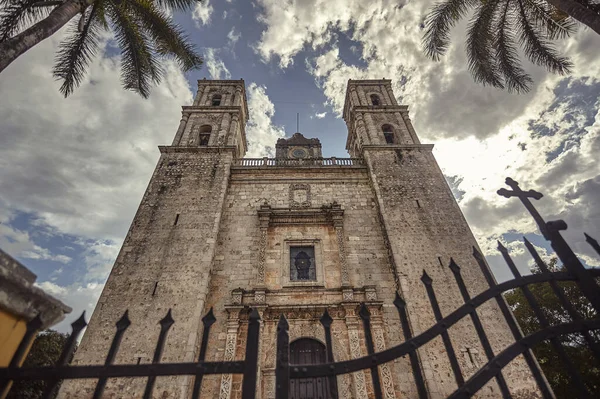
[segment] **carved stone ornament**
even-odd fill
[[[368,301],[377,301],[377,296],[376,287],[374,286],[366,286],[364,287],[365,291],[365,299]]]
[[[353,290],[352,288],[347,288],[349,289],[343,289],[342,293],[343,299],[343,301],[354,301]]]
[[[242,300],[243,290],[240,288],[236,289],[234,289],[231,294],[231,296],[232,304],[237,305],[242,304]]]
[[[254,301],[255,303],[259,303],[261,304],[266,302],[266,294],[264,290],[255,290],[254,295]]]
[[[310,184],[301,184],[291,184],[289,190],[289,200],[290,208],[307,208],[311,206]]]

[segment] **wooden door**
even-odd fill
[[[316,340],[308,338],[301,338],[291,343],[290,348],[290,362],[292,365],[311,364],[318,364],[326,362],[326,346]],[[290,380],[290,399],[328,399],[332,397],[329,394],[329,387],[327,382],[327,378],[316,378],[296,379]]]

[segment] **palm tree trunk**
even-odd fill
[[[81,12],[81,3],[74,0],[68,0],[54,9],[47,17],[22,32],[0,44],[0,73],[16,59],[21,55],[39,43],[53,34],[79,13]]]
[[[580,3],[573,0],[546,0],[551,4],[581,23],[589,27],[600,35],[600,15],[589,9]]]

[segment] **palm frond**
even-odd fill
[[[475,4],[470,0],[448,0],[435,4],[429,12],[425,21],[425,33],[422,40],[425,50],[426,55],[430,58],[437,61],[443,56],[449,47],[450,39],[450,30],[466,13]]]
[[[494,57],[495,34],[494,30],[496,13],[499,8],[499,1],[488,1],[477,5],[475,14],[470,21],[467,34],[467,45],[468,67],[475,81],[484,85],[490,85],[499,88],[504,88],[497,63]]]
[[[98,47],[98,36],[103,27],[102,12],[102,2],[96,2],[89,11],[82,15],[83,24],[80,29],[79,24],[76,20],[71,24],[67,33],[67,38],[60,43],[56,56],[53,71],[54,77],[63,81],[59,91],[66,97],[69,96],[75,88],[79,86],[86,72],[87,67],[92,58],[96,54]]]
[[[545,0],[524,0],[522,3],[526,13],[532,22],[542,29],[550,40],[565,38],[576,32],[577,27],[577,23],[567,14],[557,9]]]
[[[56,5],[50,5],[45,8],[40,0],[6,0],[0,7],[0,43],[19,33],[31,25],[46,17]],[[39,6],[34,7],[35,3]]]
[[[160,8],[176,11],[185,11],[189,9],[197,4],[202,2],[202,0],[156,0],[155,2]]]
[[[152,83],[159,83],[162,75],[162,71],[156,59],[156,55],[137,20],[129,13],[128,6],[124,1],[118,4],[112,3],[108,3],[108,15],[110,16],[117,41],[121,50],[121,78],[124,88],[136,92],[146,99],[149,95]]]
[[[572,64],[567,57],[560,56],[550,43],[544,38],[544,34],[535,24],[531,24],[525,7],[522,0],[518,0],[519,42],[530,61],[537,65],[543,66],[552,73],[565,74],[569,73],[572,67]]]
[[[162,10],[156,8],[152,2],[148,0],[133,0],[128,3],[147,33],[153,40],[158,54],[165,56],[171,56],[175,58],[184,71],[188,71],[192,69],[199,68],[203,62],[201,57],[197,54],[193,45],[189,43],[181,28],[171,22],[170,17]]]
[[[523,69],[519,60],[518,54],[515,43],[513,31],[514,25],[510,22],[514,20],[511,14],[512,9],[511,4],[511,0],[504,0],[501,5],[500,14],[495,28],[496,34],[496,42],[494,43],[496,59],[498,60],[498,67],[504,81],[505,86],[509,92],[526,92],[530,90],[531,78]]]

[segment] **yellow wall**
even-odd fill
[[[0,367],[7,367],[18,346],[26,331],[26,320],[8,313],[4,310],[0,310]]]

